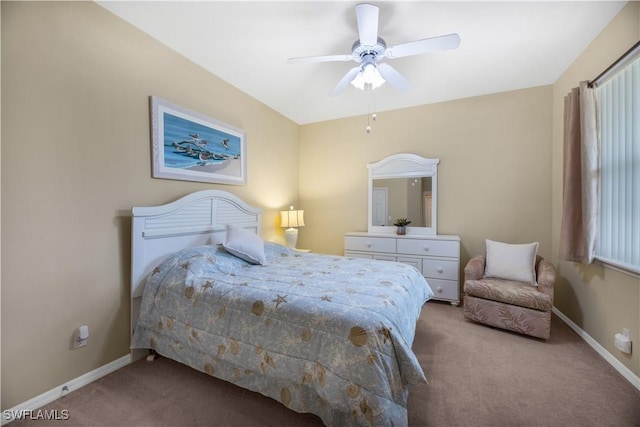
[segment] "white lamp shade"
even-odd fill
[[[371,84],[371,89],[375,89],[385,83],[384,78],[380,74],[377,68],[374,64],[366,64],[360,72],[356,76],[351,82],[352,85],[362,90],[364,90],[366,84]]]
[[[304,210],[290,210],[288,211],[280,211],[281,217],[281,227],[289,228],[296,227],[300,227],[304,226]]]

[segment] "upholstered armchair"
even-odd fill
[[[535,274],[535,279],[528,283],[508,278],[488,277],[485,269],[489,250],[486,255],[479,255],[472,258],[467,264],[464,271],[465,276],[464,289],[463,309],[465,318],[473,321],[508,330],[544,339],[548,339],[550,335],[551,311],[553,306],[554,286],[556,275],[555,266],[533,252],[533,270]]]

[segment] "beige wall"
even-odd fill
[[[367,164],[396,153],[407,152],[440,159],[438,170],[438,233],[443,234],[456,234],[462,237],[462,267],[472,255],[484,252],[485,238],[518,243],[539,241],[541,254],[551,257],[551,86],[547,86],[386,112],[379,112],[371,134],[364,132],[368,120],[364,116],[301,126],[300,163],[300,204],[305,210],[305,222],[308,226],[300,230],[298,247],[307,247],[319,252],[343,254],[343,233],[350,231],[367,231]]]
[[[555,306],[633,372],[636,376],[640,376],[640,352],[638,348],[640,341],[640,279],[629,276],[604,267],[598,263],[588,266],[557,260],[562,204],[563,99],[566,94],[581,81],[593,79],[640,39],[640,3],[631,1],[573,63],[553,86],[553,151],[552,236],[554,260],[558,267],[560,275],[556,288]],[[627,355],[614,348],[614,335],[626,327],[630,329],[634,350],[632,355]]]
[[[2,409],[12,407],[129,353],[130,208],[134,205],[153,205],[168,202],[195,190],[216,188],[230,191],[251,203],[266,208],[263,229],[264,238],[282,240],[282,230],[276,226],[278,209],[298,203],[298,126],[182,57],[91,2],[2,2],[1,6],[2,28],[2,252]],[[231,186],[153,179],[150,170],[149,95],[159,96],[247,131],[248,150],[248,185]],[[72,331],[84,323],[91,328],[88,346],[74,350],[70,349]]]

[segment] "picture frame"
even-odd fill
[[[177,105],[156,96],[150,96],[152,139],[152,177],[155,178],[238,185],[245,185],[247,180],[246,171],[247,147],[245,131],[202,114]]]

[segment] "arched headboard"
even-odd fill
[[[262,209],[251,206],[232,194],[224,191],[216,190],[204,190],[189,194],[173,202],[158,206],[132,208],[131,319],[132,332],[138,317],[140,302],[145,279],[160,261],[170,254],[182,249],[208,244],[224,243],[226,236],[226,224],[233,223],[261,235]]]

